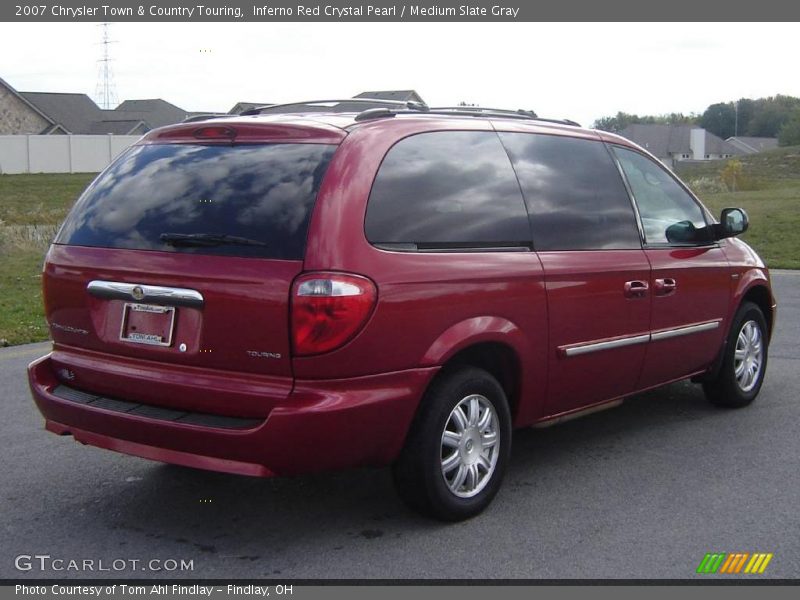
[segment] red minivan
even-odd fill
[[[460,107],[439,109],[388,102],[360,112],[337,112],[335,103],[292,114],[257,114],[183,123],[151,131],[100,174],[76,203],[47,254],[43,275],[44,299],[54,350],[28,367],[31,390],[49,431],[98,447],[180,465],[254,476],[285,475],[365,465],[391,465],[400,495],[412,508],[441,519],[458,520],[479,513],[497,493],[509,458],[513,428],[541,427],[617,405],[628,395],[690,377],[714,404],[733,407],[748,405],[761,389],[775,312],[768,271],[756,252],[735,237],[748,227],[745,211],[725,208],[718,223],[684,185],[652,155],[621,137],[519,112]]]

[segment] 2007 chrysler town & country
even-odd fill
[[[647,152],[621,137],[509,111],[390,106],[365,111],[242,116],[184,123],[152,131],[124,153],[92,183],[73,208],[47,254],[43,277],[46,315],[54,343],[52,353],[29,366],[31,391],[50,431],[95,446],[165,462],[253,476],[283,475],[364,465],[391,465],[400,495],[412,508],[446,520],[464,519],[481,511],[497,492],[508,462],[513,428],[544,425],[619,404],[624,396],[691,377],[713,403],[734,408],[751,403],[762,386],[775,310],[768,272],[758,255],[735,236],[748,228],[746,213],[725,208],[718,223],[682,183]]]

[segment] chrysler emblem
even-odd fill
[[[144,299],[145,295],[144,289],[140,286],[136,285],[131,291],[131,294],[134,299],[138,301],[140,301]]]

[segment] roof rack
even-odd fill
[[[309,106],[331,104],[377,104],[402,108],[408,108],[414,110],[418,107],[425,107],[424,103],[409,101],[389,100],[369,98],[348,98],[342,99],[312,100],[279,104],[258,106],[239,113],[243,116],[257,115],[266,110],[278,109],[290,107]]]
[[[538,117],[534,110],[519,109],[515,110],[470,106],[456,106],[430,107],[422,102],[378,99],[374,98],[346,98],[342,99],[312,100],[280,104],[259,106],[242,112],[241,116],[259,115],[263,111],[293,107],[347,104],[366,104],[374,105],[361,111],[356,115],[355,120],[360,121],[382,118],[391,118],[398,114],[417,114],[422,113],[461,116],[484,117],[499,117],[532,120],[581,127],[577,122],[567,119],[553,119]]]
[[[504,114],[502,115],[511,116],[519,118],[538,118],[537,114],[533,110],[519,109],[515,110],[463,105],[464,106],[454,106],[432,107],[429,109],[432,111],[474,113],[480,114],[487,113]]]
[[[447,107],[428,107],[421,108],[413,108],[409,110],[394,110],[387,108],[374,108],[363,111],[355,117],[355,121],[364,121],[373,119],[393,117],[399,114],[418,114],[422,112],[429,114],[477,117],[497,117],[528,120],[580,127],[580,123],[567,119],[555,119],[539,117],[534,111],[522,109],[515,110],[465,106]]]

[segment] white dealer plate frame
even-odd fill
[[[175,324],[176,310],[175,306],[167,306],[150,304],[134,303],[124,303],[119,337],[121,341],[155,346],[168,347],[172,345]],[[165,314],[170,314],[169,335],[165,342],[162,337],[152,334],[143,334],[125,335],[129,315],[131,311]]]

